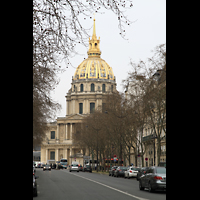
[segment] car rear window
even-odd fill
[[[138,171],[139,171],[140,168],[133,168],[133,170]]]
[[[166,174],[166,168],[164,167],[159,167],[161,168],[157,168],[157,173],[164,174]]]

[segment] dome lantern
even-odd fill
[[[95,19],[94,17],[93,30],[93,34],[91,40],[89,37],[89,49],[87,53],[89,58],[92,57],[100,57],[101,53],[100,48],[100,36],[98,40],[97,38],[96,33],[95,23]]]

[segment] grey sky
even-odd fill
[[[133,0],[133,8],[126,11],[125,16],[126,14],[131,21],[136,21],[130,25],[125,27],[126,37],[129,40],[124,40],[119,33],[117,16],[110,11],[104,10],[99,10],[105,12],[105,14],[95,14],[96,24],[96,34],[98,38],[100,35],[100,42],[101,58],[105,60],[112,68],[116,79],[118,91],[123,92],[122,80],[127,79],[127,73],[131,70],[130,59],[136,63],[140,60],[146,60],[154,54],[151,51],[157,46],[166,42],[166,0]],[[66,68],[64,61],[61,66],[67,70],[59,75],[60,83],[52,93],[52,96],[54,100],[62,105],[61,111],[57,112],[57,117],[64,117],[66,114],[66,101],[65,96],[71,86],[72,78],[75,72],[75,69],[87,57],[87,48],[82,46],[78,46],[77,51],[82,55],[78,55],[70,59],[74,67],[70,67]],[[87,29],[93,26],[93,14],[91,20],[88,16],[87,20],[82,20],[83,24]],[[88,34],[92,37],[92,28]]]

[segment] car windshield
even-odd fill
[[[139,171],[140,168],[133,168],[133,170],[138,171]]]
[[[160,167],[158,168],[157,169],[157,173],[164,174],[166,174],[166,168],[164,167]]]
[[[78,164],[72,164],[72,166],[78,166]]]
[[[50,167],[50,165],[45,165],[45,167]]]

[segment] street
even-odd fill
[[[39,200],[61,200],[72,199],[90,200],[94,199],[99,200],[120,200],[124,199],[129,200],[162,200],[166,199],[166,191],[157,191],[153,193],[149,193],[148,190],[140,191],[139,188],[139,182],[135,178],[129,179],[119,178],[113,177],[106,175],[93,173],[83,172],[70,172],[66,169],[46,171],[43,171],[42,168],[36,168],[36,175],[40,177],[37,180],[37,184],[38,196],[32,199]]]

